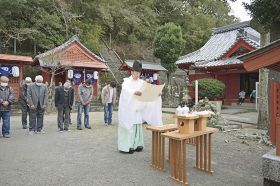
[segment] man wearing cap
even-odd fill
[[[12,88],[8,86],[9,78],[4,76],[1,76],[0,81],[0,119],[2,119],[2,124],[3,122],[2,129],[2,134],[4,138],[9,138],[10,136],[10,120],[11,104],[15,102],[15,101]]]
[[[43,76],[39,75],[35,77],[35,83],[32,84],[28,86],[27,91],[27,101],[30,108],[30,117],[29,130],[29,134],[33,136],[34,132],[39,133],[45,133],[42,131],[43,127],[43,122],[45,110],[47,106],[48,102],[48,90],[47,86],[43,83]]]
[[[153,111],[157,112],[162,110],[155,107],[151,109],[146,103],[138,101],[134,96],[140,96],[143,94],[140,90],[144,82],[143,80],[139,79],[142,68],[142,64],[138,61],[134,61],[130,77],[124,79],[120,96],[119,105],[118,117],[119,121],[118,130],[118,150],[122,152],[132,153],[135,151],[139,152],[143,150],[144,145],[143,136],[143,129],[142,125],[143,121],[147,118],[143,113],[146,111]],[[160,116],[158,124],[162,124],[161,118]],[[160,102],[162,100],[159,98]],[[162,106],[158,104],[160,107]]]
[[[29,107],[27,103],[27,90],[28,86],[32,83],[32,79],[30,77],[26,77],[21,86],[20,89],[19,102],[21,107],[22,115],[22,125],[23,129],[27,129],[27,114],[29,117],[30,120],[30,111]]]
[[[57,122],[58,120],[58,125],[60,132],[67,131],[69,131],[70,117],[70,111],[72,107],[74,100],[73,90],[72,92],[70,89],[71,87],[69,82],[65,82],[63,86],[61,86],[55,90],[55,105],[57,108],[58,112],[58,116]],[[64,122],[64,127],[63,125]]]

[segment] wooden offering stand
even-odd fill
[[[179,133],[186,134],[190,134],[194,132],[194,128],[195,120],[199,118],[199,116],[197,115],[192,114],[188,114],[184,116],[180,116],[174,115],[173,118],[176,118],[178,122],[178,125]]]
[[[205,131],[207,127],[207,122],[208,118],[212,115],[209,113],[207,114],[198,114],[199,117],[196,122],[194,129],[196,131]]]

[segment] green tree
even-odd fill
[[[183,38],[182,33],[180,26],[176,26],[174,23],[168,23],[158,28],[154,41],[154,55],[161,60],[162,67],[163,66],[169,71],[167,72],[168,76],[172,73],[175,72],[176,68],[177,68],[175,64],[176,61],[180,55],[184,46],[185,42]]]
[[[9,48],[14,40],[19,43],[26,41],[32,41],[32,44],[36,43],[36,45],[39,51],[43,51],[54,47],[60,44],[66,40],[69,36],[76,32],[76,28],[74,25],[79,17],[75,14],[71,12],[67,4],[65,4],[64,0],[27,0],[29,1],[17,0],[12,1],[6,0],[0,0],[0,24],[1,46]],[[32,55],[33,53],[28,54]]]
[[[250,11],[251,16],[258,22],[262,25],[263,25],[265,29],[270,31],[271,40],[273,41],[280,38],[280,2],[277,0],[255,0],[250,4],[248,4],[244,3],[245,8]]]

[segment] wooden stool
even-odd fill
[[[161,171],[165,171],[165,142],[164,137],[161,136],[162,133],[172,131],[177,130],[177,125],[175,124],[166,124],[168,125],[158,126],[148,126],[145,128],[152,131],[152,157],[151,166]]]

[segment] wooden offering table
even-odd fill
[[[184,185],[188,185],[188,181],[186,171],[186,165],[187,152],[186,141],[191,138],[196,138],[196,164],[195,168],[209,173],[213,173],[211,162],[211,136],[213,133],[218,131],[218,129],[212,128],[207,128],[203,131],[195,131],[189,134],[183,134],[178,131],[164,133],[160,134],[164,137],[169,138],[170,150],[170,176],[171,178],[184,184]]]
[[[168,125],[158,126],[148,126],[145,128],[152,131],[152,157],[151,166],[159,170],[164,171],[165,171],[165,158],[164,160],[165,154],[164,156],[165,150],[165,144],[164,137],[161,136],[162,133],[177,130],[177,125],[175,124],[166,124]]]

